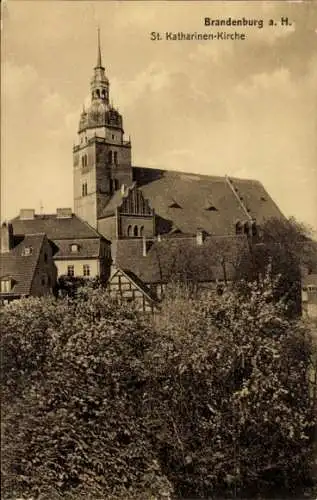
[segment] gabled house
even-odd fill
[[[56,214],[35,214],[34,209],[21,209],[20,214],[11,221],[15,237],[21,237],[26,234],[36,232],[46,233],[48,239],[51,243],[54,261],[57,268],[58,276],[67,275],[73,277],[98,277],[105,279],[109,278],[111,259],[110,242],[102,236],[86,222],[82,220],[72,212],[71,208],[57,209]]]
[[[118,268],[113,268],[113,272],[108,282],[108,286],[109,296],[121,303],[132,303],[139,311],[146,313],[153,313],[158,311],[158,299],[155,293],[149,288],[136,276],[132,272]]]
[[[53,255],[52,248],[45,234],[44,233],[26,234],[19,238],[14,238],[12,225],[8,223],[3,223],[1,227],[1,245],[0,268],[0,302],[3,304],[15,299],[32,296],[44,296],[52,293],[56,285],[57,274],[57,270],[53,260]]]

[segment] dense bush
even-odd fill
[[[268,495],[274,490],[290,492],[307,482],[310,473],[314,415],[307,377],[312,352],[310,336],[305,324],[288,320],[273,300],[269,284],[251,285],[247,301],[233,292],[207,299],[194,297],[186,289],[174,287],[167,295],[162,313],[153,324],[129,308],[112,303],[101,289],[79,290],[76,299],[32,299],[13,303],[1,311],[4,394],[3,415],[3,497],[8,499],[28,495],[38,499],[142,499],[228,497]]]

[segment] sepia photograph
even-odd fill
[[[1,490],[3,500],[245,500],[317,500],[317,2],[308,0],[273,1],[115,0],[4,0],[1,7],[1,195],[0,312],[2,396],[1,421]]]

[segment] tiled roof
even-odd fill
[[[116,210],[116,208],[120,206],[122,202],[123,196],[121,190],[117,190],[112,196],[107,204],[102,211],[99,218],[101,218],[109,216],[114,214]]]
[[[55,251],[54,255],[54,259],[73,259],[94,258],[98,258],[100,255],[100,238],[90,238],[82,239],[77,238],[73,239],[54,239]],[[74,244],[78,245],[78,251],[72,251],[71,246]]]
[[[27,234],[21,242],[13,248],[10,252],[1,254],[0,261],[0,278],[4,278],[7,277],[13,279],[13,287],[9,293],[5,293],[5,295],[26,295],[30,294],[32,282],[43,243],[45,238],[45,234]],[[23,255],[24,251],[27,247],[31,247],[32,251],[30,255]]]
[[[197,245],[196,238],[182,237],[165,239],[158,241],[147,241],[147,254],[143,257],[143,241],[139,239],[126,239],[118,240],[115,245],[115,262],[117,266],[133,273],[141,280],[146,283],[168,282],[173,277],[181,277],[202,282],[213,281],[219,279],[224,279],[224,271],[221,265],[221,259],[225,256],[226,266],[226,280],[232,279],[235,271],[235,267],[247,244],[245,237],[208,237],[202,245]]]
[[[244,222],[254,217],[260,225],[265,219],[273,217],[283,217],[279,209],[259,182],[254,180],[246,180],[223,177],[202,175],[137,167],[133,167],[133,177],[145,198],[149,200],[151,206],[159,217],[170,222],[170,227],[178,228],[183,234],[195,234],[198,228],[203,229],[210,235],[225,235],[234,234],[236,221]]]
[[[87,223],[74,214],[70,217],[61,218],[56,216],[56,214],[47,214],[43,215],[35,215],[34,219],[22,219],[18,216],[10,221],[13,226],[14,235],[21,235],[35,233],[45,233],[50,240],[70,239],[97,238],[101,238],[100,234]]]

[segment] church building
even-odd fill
[[[214,244],[226,241],[225,246],[237,247],[236,243],[257,236],[258,229],[267,218],[284,216],[259,181],[180,172],[133,166],[131,141],[124,136],[123,117],[110,101],[110,84],[102,62],[99,33],[97,59],[90,86],[90,105],[81,112],[76,142],[73,152],[74,209],[76,215],[87,222],[107,239],[111,241],[113,273],[120,269],[125,271],[129,277],[133,275],[160,296],[159,292],[170,277],[170,269],[177,256],[187,254],[187,271],[194,260],[195,278],[202,282],[217,280],[225,278],[232,272],[232,262],[223,276],[223,266],[215,261]],[[197,256],[202,265],[197,265]]]

